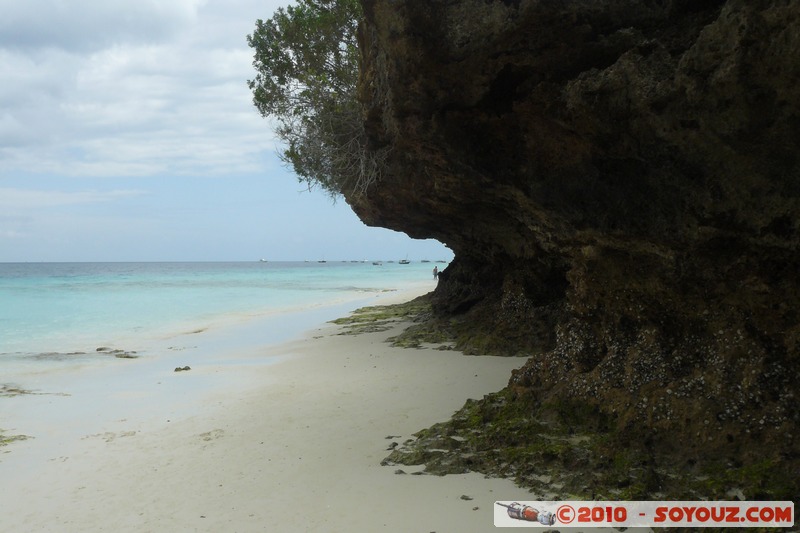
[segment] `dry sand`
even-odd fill
[[[0,531],[299,532],[484,532],[493,530],[493,501],[537,499],[507,480],[487,479],[478,474],[444,476],[411,475],[420,468],[380,466],[391,442],[401,442],[414,432],[447,418],[469,398],[479,398],[506,385],[511,370],[525,363],[521,358],[467,357],[453,351],[393,348],[384,340],[397,331],[340,336],[341,328],[327,323],[298,340],[275,346],[237,347],[238,356],[227,362],[222,358],[177,374],[171,370],[177,354],[161,362],[160,372],[128,372],[137,379],[120,380],[106,370],[96,376],[103,394],[91,395],[84,383],[64,396],[4,398],[2,402],[46,402],[43,427],[30,432],[18,419],[11,433],[30,433],[36,439],[14,443],[0,450]],[[408,292],[380,298],[380,304],[413,298]],[[163,390],[179,391],[165,397]],[[202,344],[202,334],[193,341]]]

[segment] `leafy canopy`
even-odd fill
[[[359,0],[298,0],[296,5],[278,9],[270,20],[257,20],[255,32],[246,38],[254,53],[255,78],[248,81],[257,108],[264,117],[272,117],[278,121],[277,135],[286,146],[281,155],[284,162],[291,165],[298,177],[310,187],[320,185],[332,196],[347,192],[363,192],[379,176],[383,153],[367,151],[364,126],[356,96],[358,73],[358,50],[356,33],[361,11]]]

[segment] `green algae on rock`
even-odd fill
[[[394,346],[412,348],[419,348],[426,344],[434,344],[440,349],[450,349],[453,335],[442,321],[435,320],[432,314],[430,298],[430,294],[426,294],[404,303],[389,305],[370,306],[357,309],[349,316],[333,320],[332,323],[345,327],[339,335],[351,335],[374,332],[388,331],[402,324],[409,324],[399,334],[386,340]]]
[[[0,429],[0,447],[5,446],[13,442],[25,440],[32,438],[34,438],[26,435],[6,435],[4,431]]]
[[[33,392],[22,388],[18,386],[9,384],[0,385],[0,397],[10,397],[27,394],[33,394]]]
[[[348,316],[336,319],[330,322],[344,326],[344,331],[338,334],[358,334],[372,332],[386,331],[404,322],[421,320],[424,315],[429,315],[431,307],[428,295],[423,295],[411,301],[399,304],[370,306],[357,309]]]
[[[599,410],[584,403],[569,401],[538,406],[514,396],[509,388],[478,400],[470,400],[447,421],[417,432],[414,437],[395,447],[382,465],[425,465],[424,473],[435,475],[458,474],[473,471],[496,477],[508,477],[543,499],[561,500],[580,499],[630,500],[682,498],[720,500],[729,499],[733,490],[751,500],[791,500],[796,482],[792,473],[770,458],[750,465],[735,464],[724,458],[698,465],[694,460],[666,466],[657,443],[617,430],[613,421]]]

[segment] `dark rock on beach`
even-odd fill
[[[440,275],[430,320],[448,324],[458,348],[471,353],[500,353],[530,357],[498,396],[469,405],[450,429],[466,439],[458,445],[473,454],[455,468],[504,473],[530,485],[537,474],[558,484],[559,471],[539,473],[525,461],[549,461],[565,471],[606,472],[599,480],[587,475],[583,486],[569,484],[573,495],[616,494],[643,499],[656,495],[721,497],[739,487],[748,499],[790,499],[800,493],[800,384],[800,251],[800,90],[800,2],[780,0],[653,1],[616,0],[545,2],[362,0],[365,15],[360,34],[362,67],[359,91],[371,146],[391,149],[380,181],[364,192],[345,196],[364,223],[403,231],[415,238],[436,238],[455,251],[455,259]],[[515,456],[486,457],[487,450],[517,451]]]
[[[97,347],[96,352],[112,355],[117,358],[128,359],[134,359],[139,357],[135,351],[129,351],[118,349],[114,349],[107,347]]]
[[[28,394],[32,394],[30,390],[24,389],[16,385],[12,384],[2,384],[0,387],[0,397],[11,397]]]

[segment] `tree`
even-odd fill
[[[379,176],[385,152],[368,150],[364,123],[356,97],[358,73],[358,49],[356,32],[361,12],[359,0],[299,0],[296,5],[278,9],[270,20],[257,20],[255,32],[247,37],[249,46],[254,49],[254,67],[257,72],[255,79],[248,81],[257,108],[263,117],[273,116],[278,122],[277,135],[287,145],[280,156],[310,188],[318,185],[333,196],[346,193],[362,194]]]

